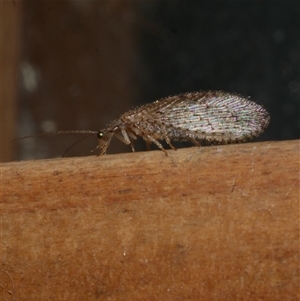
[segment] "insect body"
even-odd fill
[[[106,128],[100,131],[60,131],[48,133],[44,133],[37,135],[56,134],[80,134],[97,135],[99,143],[97,148],[99,149],[99,155],[105,154],[113,136],[115,136],[126,144],[131,146],[133,152],[134,150],[134,140],[141,136],[146,142],[148,146],[153,143],[166,153],[165,149],[159,141],[164,140],[173,149],[175,149],[170,141],[190,141],[199,146],[201,142],[209,142],[221,144],[236,142],[240,142],[260,135],[269,124],[270,117],[267,111],[260,105],[250,100],[239,95],[220,91],[203,91],[199,92],[185,93],[160,99],[152,103],[138,107],[121,115],[120,118],[108,124]]]
[[[221,144],[243,141],[257,136],[262,133],[269,123],[270,119],[268,112],[261,106],[254,102],[239,95],[218,91],[185,93],[161,99],[149,104],[141,106],[124,114],[118,119],[107,125],[107,128],[97,133],[99,144],[100,155],[105,154],[111,140],[114,135],[126,144],[130,144],[133,151],[134,151],[133,141],[139,136],[143,138],[147,144],[153,143],[157,145],[161,150],[166,151],[158,140],[165,140],[172,149],[175,149],[171,142],[172,140],[185,141],[190,141],[197,145],[204,141]]]

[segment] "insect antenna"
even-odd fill
[[[70,134],[86,134],[91,135],[99,133],[97,132],[99,131],[85,130],[72,130],[68,131],[57,131],[47,132],[25,136],[11,140],[10,140],[11,142],[25,139],[35,137],[45,136],[50,135]],[[86,138],[81,139],[82,140]]]
[[[9,141],[12,142],[17,141],[29,138],[36,137],[52,135],[72,134],[80,134],[87,135],[87,136],[80,139],[67,148],[64,152],[62,156],[63,158],[68,151],[70,149],[78,143],[93,136],[98,134],[98,131],[86,130],[71,130],[69,131],[55,131],[42,133],[25,136],[11,140]]]
[[[73,147],[80,142],[89,138],[95,135],[93,134],[95,133],[91,134],[85,137],[78,140],[71,145],[66,149],[62,155],[62,157],[66,157],[65,156],[68,151],[69,150]],[[90,152],[92,152],[96,149],[98,148],[98,147],[93,150]]]

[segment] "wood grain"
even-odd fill
[[[2,300],[288,300],[299,300],[299,140],[292,141],[270,142],[183,149],[168,152],[168,158],[162,151],[157,151],[77,158],[44,160],[7,163],[1,165],[1,208],[2,276],[1,280]]]

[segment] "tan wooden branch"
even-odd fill
[[[1,164],[1,215],[2,270],[1,279],[2,300],[288,300],[299,300],[299,141],[283,141],[182,149],[168,152],[168,158],[162,151],[156,151],[92,157],[45,160]]]

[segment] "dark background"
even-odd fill
[[[271,122],[267,130],[258,140],[286,140],[299,138],[300,87],[299,78],[299,30],[300,26],[299,1],[173,1],[24,1],[22,9],[22,26],[18,96],[18,116],[17,137],[52,130],[86,129],[99,130],[107,123],[137,105],[151,102],[159,98],[183,92],[202,90],[223,90],[249,96],[263,104],[271,113]],[[48,158],[62,155],[66,148],[81,137],[58,136],[48,137],[21,140],[16,145],[16,159]],[[68,156],[88,155],[97,144],[96,138],[92,138],[77,145],[68,152]],[[107,153],[130,151],[130,147],[124,145],[115,138]],[[137,149],[142,149],[144,144],[138,143]]]

